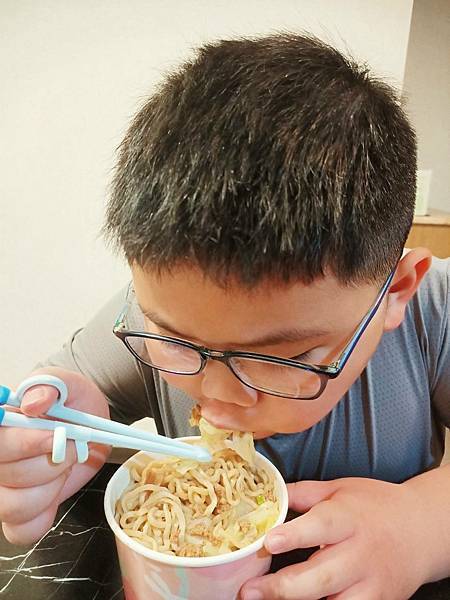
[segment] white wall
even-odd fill
[[[342,47],[346,44],[359,59],[367,60],[377,72],[401,87],[403,79],[412,5],[412,0],[339,0],[94,0],[2,0],[0,7],[0,284],[1,333],[0,338],[0,382],[14,386],[38,360],[59,347],[71,331],[83,324],[98,306],[127,279],[127,269],[107,252],[98,236],[114,151],[133,112],[166,70],[187,55],[192,47],[205,40],[225,36],[263,33],[282,28],[291,30],[306,29]]]
[[[429,193],[429,207],[450,212],[450,4],[449,0],[414,0],[404,82],[404,89],[407,99],[407,108],[417,133],[418,141],[418,169],[431,170],[431,183]]]

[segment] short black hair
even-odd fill
[[[121,145],[104,226],[105,235],[123,251],[128,261],[144,268],[168,269],[180,263],[195,263],[208,275],[220,281],[232,274],[247,286],[268,277],[309,282],[331,270],[342,283],[380,281],[397,262],[411,227],[415,203],[416,137],[392,87],[370,75],[368,68],[311,35],[282,33],[265,37],[222,40],[200,47],[194,58],[169,75],[135,117]]]

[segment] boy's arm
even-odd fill
[[[430,290],[428,297],[429,304],[427,329],[432,331],[434,325],[434,340],[429,340],[428,351],[430,358],[432,375],[430,385],[433,409],[439,421],[450,429],[450,258],[442,260],[433,259],[443,276],[435,284],[436,290]]]
[[[60,351],[35,366],[40,369],[50,366],[55,366],[81,373],[94,382],[107,398],[110,409],[111,418],[122,422],[129,423],[147,416],[153,416],[150,402],[155,401],[154,385],[150,368],[142,369],[120,340],[112,332],[114,322],[125,303],[128,285],[107,302],[86,326],[74,333]]]

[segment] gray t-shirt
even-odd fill
[[[352,476],[370,477],[395,482],[400,482],[438,465],[443,457],[446,427],[450,427],[450,259],[433,259],[432,267],[425,277],[417,293],[408,305],[404,321],[395,331],[384,334],[376,351],[363,373],[328,415],[307,431],[291,434],[278,434],[257,443],[257,448],[276,464],[288,482],[304,479],[330,479]],[[185,394],[166,383],[157,372],[138,363],[121,342],[112,333],[113,323],[125,302],[126,288],[118,293],[94,318],[85,328],[78,330],[60,352],[38,366],[55,365],[81,372],[93,380],[105,394],[110,404],[112,418],[128,423],[146,416],[153,416],[160,432],[172,437],[197,433],[187,424],[193,401]],[[130,329],[142,329],[143,319],[136,302],[132,302],[127,325]]]

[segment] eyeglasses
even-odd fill
[[[125,345],[138,361],[160,371],[178,375],[190,376],[199,374],[205,367],[209,359],[224,363],[242,383],[251,388],[271,395],[293,399],[310,400],[318,398],[323,392],[329,380],[337,378],[345,366],[355,347],[377,311],[390,285],[395,272],[394,268],[384,283],[372,306],[359,324],[356,330],[336,361],[329,365],[306,364],[290,358],[284,358],[250,352],[214,350],[180,339],[148,332],[127,330],[125,321],[131,302],[131,287],[127,299],[127,303],[114,324],[113,332]]]

